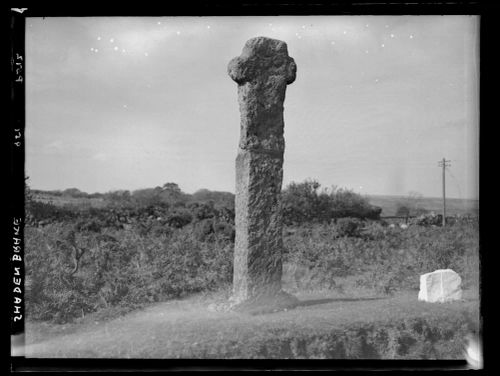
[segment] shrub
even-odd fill
[[[333,186],[330,192],[325,190],[319,191],[320,185],[317,181],[311,180],[307,180],[301,183],[291,183],[282,191],[282,206],[284,222],[289,225],[307,223],[329,222],[335,218],[350,217],[375,219],[379,218],[382,209],[374,206],[370,205],[368,199],[349,190],[341,189]]]
[[[441,228],[425,228],[418,226],[411,226],[406,230],[397,229],[388,233],[395,241],[394,246],[384,248],[385,257],[374,264],[367,279],[368,285],[384,292],[391,292],[403,289],[419,289],[419,275],[439,269],[451,268],[461,276],[463,283],[462,287],[467,288],[478,284],[479,276],[479,253],[478,230],[477,226],[465,224],[458,224]]]
[[[390,293],[405,289],[419,289],[419,275],[439,269],[450,268],[456,271],[462,278],[464,288],[477,286],[479,278],[479,245],[477,224],[461,223],[443,228],[428,228],[417,226],[410,226],[406,231],[399,228],[389,229],[377,222],[359,222],[346,219],[339,223],[345,223],[344,237],[339,237],[338,224],[306,226],[302,226],[286,233],[284,240],[285,249],[284,258],[287,265],[287,272],[298,273],[294,283],[297,288],[313,288],[336,287],[335,278],[351,275],[358,275],[358,285],[386,293]],[[349,232],[356,234],[355,237],[347,236]],[[358,231],[363,224],[363,231]]]
[[[354,273],[358,263],[356,259],[359,253],[355,250],[359,242],[353,241],[349,238],[338,238],[337,232],[334,225],[316,225],[318,226],[303,227],[284,238],[285,256],[285,261],[288,265],[288,268],[292,267],[295,279],[294,284],[298,289],[331,288],[336,287],[336,278],[346,276]]]
[[[28,284],[26,304],[28,314],[31,318],[64,322],[101,309],[120,306],[131,309],[150,302],[174,298],[195,292],[214,289],[226,284],[232,279],[232,266],[233,242],[215,232],[211,238],[203,242],[194,238],[190,227],[154,236],[142,236],[135,230],[126,231],[107,228],[99,233],[91,231],[92,226],[76,228],[76,224],[48,224],[43,230],[31,227],[26,227],[26,265]]]
[[[167,218],[167,222],[169,226],[177,228],[180,228],[185,226],[191,222],[193,218],[189,211],[181,209],[177,209]]]
[[[191,195],[190,201],[194,202],[203,203],[207,203],[211,202],[217,207],[221,207],[228,208],[234,210],[234,203],[235,195],[229,192],[211,191],[207,189],[200,189]]]
[[[355,218],[339,218],[336,222],[336,230],[339,237],[349,236],[352,237],[356,236],[360,236],[360,232],[362,223],[359,219]]]

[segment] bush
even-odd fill
[[[27,223],[37,224],[43,221],[44,222],[65,221],[74,219],[76,216],[74,210],[69,210],[68,208],[60,207],[47,203],[32,200],[26,204],[25,211],[26,209],[26,215]]]
[[[189,211],[180,209],[176,209],[173,213],[168,216],[167,222],[171,227],[180,228],[185,226],[191,222],[193,218]]]
[[[161,192],[161,188],[159,189],[148,188],[146,189],[140,189],[132,192],[132,199],[138,207],[144,207],[157,205],[162,202],[160,196]]]
[[[439,269],[450,268],[456,271],[462,278],[463,288],[479,285],[479,245],[477,224],[461,223],[443,228],[428,228],[417,226],[411,226],[405,230],[399,228],[389,229],[376,222],[363,222],[346,219],[338,222],[343,223],[343,237],[339,237],[338,223],[309,226],[303,226],[287,233],[284,239],[285,252],[284,257],[288,272],[296,275],[294,284],[296,288],[327,288],[336,286],[335,279],[351,275],[358,276],[358,285],[385,293],[391,293],[399,290],[419,289],[419,275]]]
[[[336,278],[353,274],[357,268],[358,262],[356,259],[358,256],[357,248],[360,241],[355,241],[351,238],[338,238],[338,234],[334,225],[315,225],[317,226],[303,227],[284,238],[285,255],[284,260],[288,267],[293,269],[295,287],[299,289],[332,288],[336,288]]]
[[[325,190],[319,191],[320,185],[317,181],[311,180],[300,183],[291,183],[282,191],[282,206],[284,222],[289,225],[295,224],[329,222],[334,218],[353,217],[361,219],[379,219],[382,208],[370,205],[368,199],[349,190],[335,188],[334,186],[329,193]]]
[[[219,207],[231,208],[230,209],[234,210],[234,206],[235,194],[228,192],[212,191],[205,189],[201,189],[192,194],[189,201],[200,203],[210,203],[214,206]]]
[[[359,219],[355,218],[341,218],[336,221],[336,230],[339,237],[349,236],[352,237],[356,236],[360,236],[360,232],[362,223]]]
[[[193,237],[191,229],[181,229],[156,236],[142,236],[136,231],[106,229],[100,234],[93,232],[91,225],[77,229],[76,224],[48,224],[43,230],[31,227],[26,227],[26,265],[28,284],[26,296],[27,314],[34,319],[51,320],[57,322],[66,322],[90,312],[117,306],[133,309],[146,303],[179,297],[195,292],[214,289],[226,284],[232,279],[232,267],[233,243],[225,237],[214,234],[209,241],[201,242]]]
[[[462,287],[466,288],[479,285],[479,251],[478,230],[477,226],[468,224],[458,224],[441,228],[426,228],[418,226],[411,226],[406,230],[395,229],[387,233],[388,240],[392,245],[383,240],[379,259],[373,264],[365,282],[368,286],[373,287],[380,291],[388,293],[404,289],[419,289],[419,275],[439,269],[454,269],[462,278]]]

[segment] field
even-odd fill
[[[478,215],[479,209],[479,200],[450,198],[446,198],[446,205],[447,215]],[[392,196],[370,195],[369,198],[371,204],[378,206],[382,208],[382,216],[392,216],[396,215],[398,204],[407,200],[407,197],[403,196]],[[427,211],[433,211],[436,213],[442,213],[442,198],[437,198],[423,197],[419,199],[419,205]]]
[[[100,198],[73,197],[69,196],[59,196],[47,193],[41,192],[33,195],[33,199],[39,202],[50,204],[61,207],[68,205],[78,207],[86,207],[101,208],[106,206],[104,199]]]
[[[365,201],[349,192],[340,191],[327,197],[318,195],[306,184],[285,197],[284,260],[283,288],[301,299],[301,305],[294,310],[251,316],[210,310],[211,304],[227,300],[231,289],[234,240],[234,212],[230,194],[204,191],[190,196],[178,191],[150,190],[164,200],[155,202],[156,196],[122,194],[97,198],[76,198],[59,205],[40,202],[40,192],[28,197],[28,223],[25,229],[27,283],[26,290],[28,355],[48,357],[179,357],[360,358],[462,358],[464,336],[479,330],[479,234],[477,217],[458,217],[446,227],[411,224],[408,228],[392,227],[382,220],[362,217],[374,213]],[[416,300],[420,274],[450,267],[462,276],[464,301],[440,305],[421,303]],[[84,204],[82,200],[100,200],[100,207]],[[397,200],[386,199],[382,213]],[[323,208],[331,205],[328,218]],[[337,214],[347,212],[354,216],[342,217]],[[464,215],[470,207],[462,204]],[[304,206],[304,195],[310,202]]]

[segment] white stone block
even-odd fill
[[[420,290],[418,296],[418,300],[432,303],[439,302],[441,303],[450,301],[461,300],[462,296],[461,282],[461,278],[457,273],[450,269],[441,269],[433,272],[424,274],[420,276]]]

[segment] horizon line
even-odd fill
[[[102,194],[102,195],[113,192],[122,191],[127,191],[131,193],[137,191],[147,189],[153,189],[157,187],[148,187],[133,189],[134,190],[126,189],[111,189],[107,191],[103,192],[97,191],[91,193],[83,191],[76,187],[73,187],[61,189],[42,189],[29,187],[31,191],[38,191],[45,192],[58,191],[62,192],[68,189],[78,189],[80,192],[91,195],[92,194]],[[363,193],[355,192],[354,190],[343,187],[340,189],[345,189],[353,192],[358,194],[362,196],[375,197],[395,197],[404,199],[409,197],[409,194],[405,195],[401,194],[375,194]],[[235,195],[235,193],[231,191],[218,190],[214,190],[207,188],[200,188],[191,193],[185,192],[181,189],[182,193],[191,195],[202,190],[206,190],[211,192],[228,193]],[[462,200],[466,200],[479,201],[479,197],[476,198],[472,197],[462,197],[447,196],[446,199]],[[442,197],[421,195],[421,198],[442,200]]]

